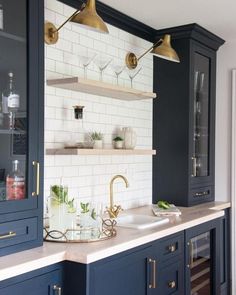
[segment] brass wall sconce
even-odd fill
[[[45,42],[50,45],[55,44],[58,40],[58,36],[61,29],[66,23],[70,21],[86,27],[91,30],[93,30],[102,33],[109,33],[108,29],[105,23],[102,19],[97,13],[96,8],[96,4],[95,0],[87,0],[87,4],[82,4],[81,8],[77,10],[61,25],[60,25],[57,29],[53,23],[47,22],[45,24]]]
[[[150,52],[155,55],[163,59],[169,60],[170,61],[179,63],[181,61],[180,60],[175,50],[172,48],[171,43],[171,36],[167,34],[165,34],[163,39],[159,39],[153,46],[146,51],[139,57],[138,57],[133,53],[131,52],[127,53],[126,58],[126,64],[129,69],[134,69],[138,66],[138,61],[148,53]]]

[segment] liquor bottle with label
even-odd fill
[[[2,94],[2,111],[4,115],[5,128],[14,129],[15,115],[15,114],[18,110],[20,106],[20,97],[18,93],[16,91],[14,87],[14,82],[13,80],[14,76],[12,72],[9,72],[8,77],[9,75],[9,82],[8,87]]]
[[[20,200],[25,198],[25,179],[24,174],[20,171],[19,166],[19,161],[17,160],[15,160],[11,163],[13,164],[12,168],[12,172],[7,175],[6,182],[6,199],[9,200]]]

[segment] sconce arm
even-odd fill
[[[138,61],[148,53],[155,47],[162,43],[163,41],[163,39],[160,39],[155,43],[147,50],[140,56],[137,58],[137,62]]]
[[[68,22],[78,13],[79,13],[85,8],[86,4],[84,3],[83,3],[80,9],[76,10],[70,17],[57,28],[56,31],[52,32],[54,33],[57,32]]]

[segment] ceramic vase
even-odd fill
[[[127,149],[134,149],[136,145],[137,139],[136,132],[130,127],[126,127],[122,129],[123,134],[124,138],[124,148]]]

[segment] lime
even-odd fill
[[[158,201],[157,206],[160,208],[165,209],[169,209],[170,208],[170,204],[166,201],[160,200],[162,201]]]

